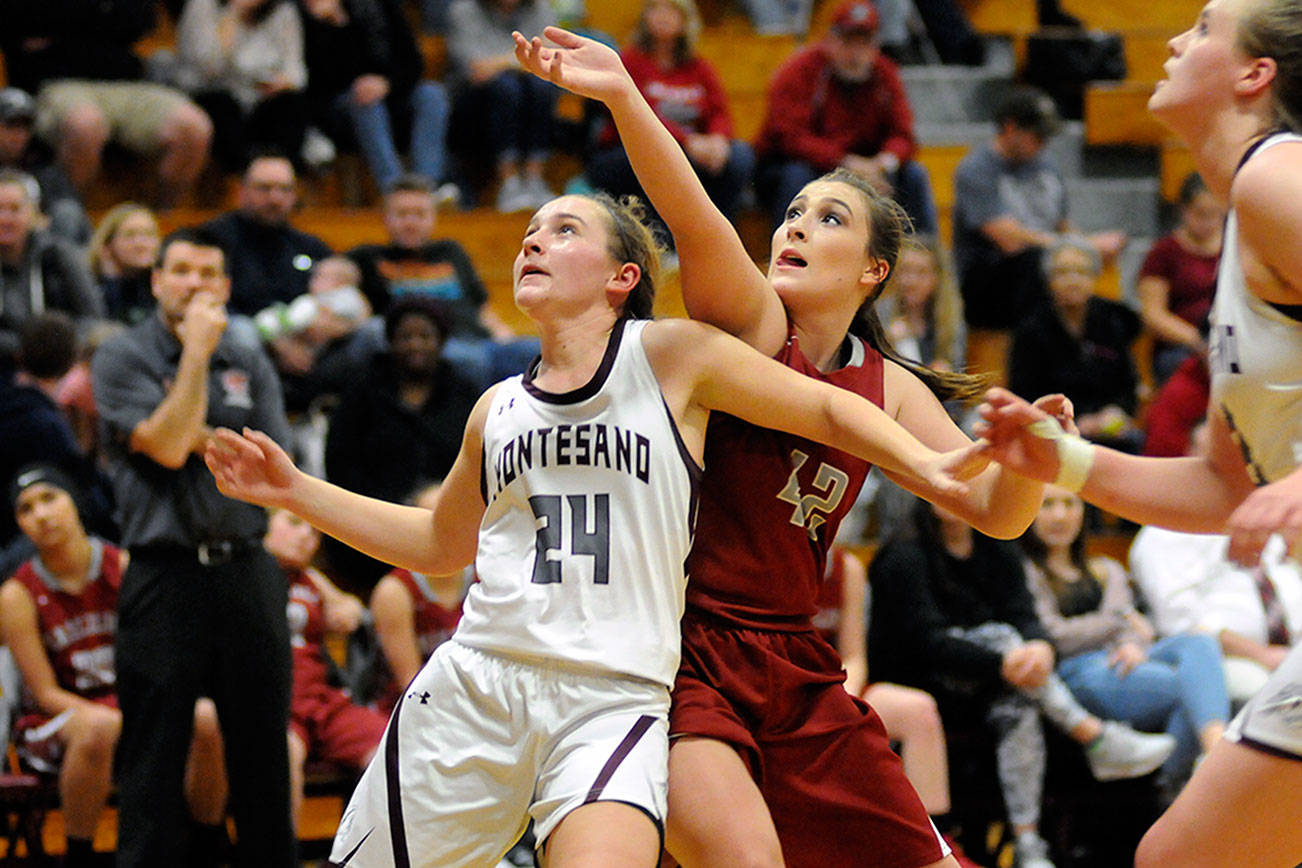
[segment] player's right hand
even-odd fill
[[[204,455],[204,460],[213,475],[219,491],[225,496],[264,506],[289,506],[292,500],[295,482],[301,473],[294,465],[288,454],[265,433],[247,428],[240,434],[220,427],[209,440]]]
[[[583,37],[558,27],[548,26],[542,35],[554,45],[545,45],[540,37],[526,38],[518,32],[514,32],[516,57],[524,69],[542,78],[581,96],[605,102],[636,89],[617,52],[600,42]]]

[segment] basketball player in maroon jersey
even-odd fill
[[[114,647],[119,589],[127,553],[85,532],[75,500],[76,487],[66,475],[51,465],[31,465],[18,472],[11,491],[17,523],[38,550],[0,589],[0,636],[11,651],[22,678],[25,714],[16,723],[13,736],[21,757],[34,769],[58,774],[60,801],[67,834],[67,867],[93,864],[94,833],[111,788],[113,758],[121,726],[115,691]],[[186,798],[198,826],[191,850],[199,865],[217,864],[226,832],[220,827],[227,798],[220,737],[213,702],[202,698],[196,705],[194,732],[186,775]]]
[[[687,868],[716,865],[911,868],[957,865],[909,783],[876,714],[844,690],[841,660],[811,624],[827,552],[870,467],[842,452],[715,414],[708,427],[703,484],[682,630],[684,655],[673,697],[667,849]],[[804,187],[774,235],[768,273],[756,268],[731,223],[710,202],[681,150],[645,102],[612,49],[557,28],[545,30],[551,48],[517,35],[517,57],[525,68],[578,94],[601,101],[610,109],[641,185],[675,238],[687,310],[801,373],[866,396],[932,448],[949,449],[971,442],[951,421],[938,399],[970,395],[979,385],[974,378],[930,370],[895,355],[872,308],[893,266],[907,219],[898,207],[855,173],[840,169]],[[991,535],[1010,539],[1026,528],[1038,510],[1043,485],[992,466],[956,495],[894,473],[891,478]],[[1060,396],[1041,405],[1064,419],[1070,408]]]

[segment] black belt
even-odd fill
[[[259,539],[226,539],[205,541],[192,545],[177,543],[152,543],[130,547],[129,551],[132,555],[173,557],[180,556],[194,560],[204,566],[218,566],[229,562],[237,557],[250,553],[262,545]]]

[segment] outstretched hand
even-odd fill
[[[601,42],[583,37],[558,27],[548,26],[542,35],[554,45],[545,45],[540,37],[526,38],[518,32],[514,32],[515,54],[522,67],[529,72],[581,96],[605,102],[635,86],[626,70],[617,52]]]
[[[961,496],[967,493],[966,481],[981,473],[988,465],[990,460],[989,445],[985,440],[977,440],[963,447],[939,454],[924,466],[922,476],[930,486],[941,492]]]
[[[219,490],[224,496],[264,506],[287,506],[290,500],[294,483],[300,473],[284,450],[263,432],[245,428],[242,435],[225,428],[217,430],[205,449],[204,459],[213,475]]]
[[[1060,394],[1042,397],[1032,404],[1005,389],[993,388],[987,392],[985,400],[978,409],[981,420],[976,427],[976,434],[989,442],[989,456],[1015,473],[1048,483],[1056,479],[1059,469],[1058,451],[1053,441],[1034,432],[1030,425],[1043,420],[1056,424],[1069,434],[1077,433],[1071,401]]]

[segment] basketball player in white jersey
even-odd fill
[[[223,494],[296,512],[327,533],[383,561],[428,573],[451,573],[474,559],[478,575],[453,638],[439,647],[397,704],[379,752],[364,775],[341,821],[331,858],[339,866],[493,866],[533,817],[543,865],[651,868],[660,858],[667,787],[667,710],[679,655],[679,620],[706,422],[711,409],[834,445],[865,459],[953,491],[986,464],[980,444],[941,455],[925,447],[869,401],[794,372],[711,327],[685,320],[649,321],[656,257],[651,237],[635,211],[606,197],[565,196],[535,213],[514,264],[515,299],[540,327],[542,355],[526,374],[502,382],[484,394],[470,417],[460,455],[430,509],[384,504],[300,473],[273,442],[259,432],[220,432],[205,456]]]
[[[1230,556],[1254,564],[1270,534],[1279,533],[1293,546],[1302,533],[1302,249],[1302,0],[1211,0],[1191,29],[1170,41],[1166,75],[1149,101],[1150,110],[1188,144],[1208,188],[1230,206],[1212,316],[1210,427],[1214,443],[1208,458],[1143,459],[1091,446],[1046,422],[1036,410],[1005,392],[992,392],[982,412],[998,458],[1013,469],[1039,479],[1067,479],[1089,501],[1138,522],[1191,531],[1231,534]],[[1174,804],[1145,837],[1136,856],[1136,866],[1241,866],[1290,868],[1302,860],[1302,646],[1298,646],[1233,723]]]

